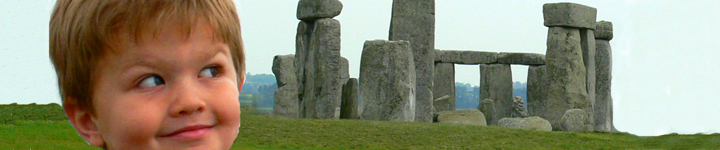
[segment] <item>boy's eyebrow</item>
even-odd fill
[[[204,61],[211,59],[215,56],[219,54],[223,54],[229,56],[229,50],[220,45],[210,47],[207,51],[200,54],[201,56],[199,60]],[[125,66],[124,65],[120,72],[125,72],[129,69],[135,66],[149,66],[152,68],[157,67],[156,65],[160,62],[156,59],[151,59],[148,57],[144,57],[142,58],[138,58],[141,60],[137,61],[136,61],[129,65]]]

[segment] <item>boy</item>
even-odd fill
[[[56,71],[64,109],[75,129],[89,144],[108,149],[229,149],[238,133],[240,125],[240,107],[237,99],[244,80],[244,55],[238,15],[231,0],[58,0],[50,21],[50,56]]]

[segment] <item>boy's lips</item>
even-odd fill
[[[193,126],[188,126],[172,132],[172,133],[162,135],[159,137],[164,137],[177,138],[191,140],[198,139],[204,136],[207,132],[211,130],[214,126],[204,125],[195,125]]]

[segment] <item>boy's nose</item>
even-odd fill
[[[206,106],[206,101],[202,100],[200,91],[193,86],[192,82],[185,82],[184,84],[180,84],[176,85],[174,92],[174,99],[171,105],[170,109],[170,113],[172,117],[178,117],[182,116],[191,115],[195,113],[200,112],[204,110]]]

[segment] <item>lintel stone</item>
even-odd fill
[[[300,0],[298,3],[296,18],[300,20],[311,21],[323,18],[332,18],[340,14],[343,7],[342,3],[338,0]]]
[[[544,65],[545,63],[545,55],[541,54],[533,53],[513,53],[501,52],[497,55],[497,59],[498,63],[503,64],[510,64],[529,65]]]
[[[600,21],[596,23],[595,34],[595,39],[610,40],[612,40],[613,36],[613,27],[612,22],[606,21]]]
[[[548,27],[567,27],[580,28],[595,29],[596,17],[597,13],[597,9],[595,8],[580,4],[570,3],[565,2],[563,3],[548,3],[543,5],[543,9],[544,25]]]
[[[435,50],[435,62],[449,63],[460,64],[492,64],[498,62],[498,52],[473,51],[449,50]]]

